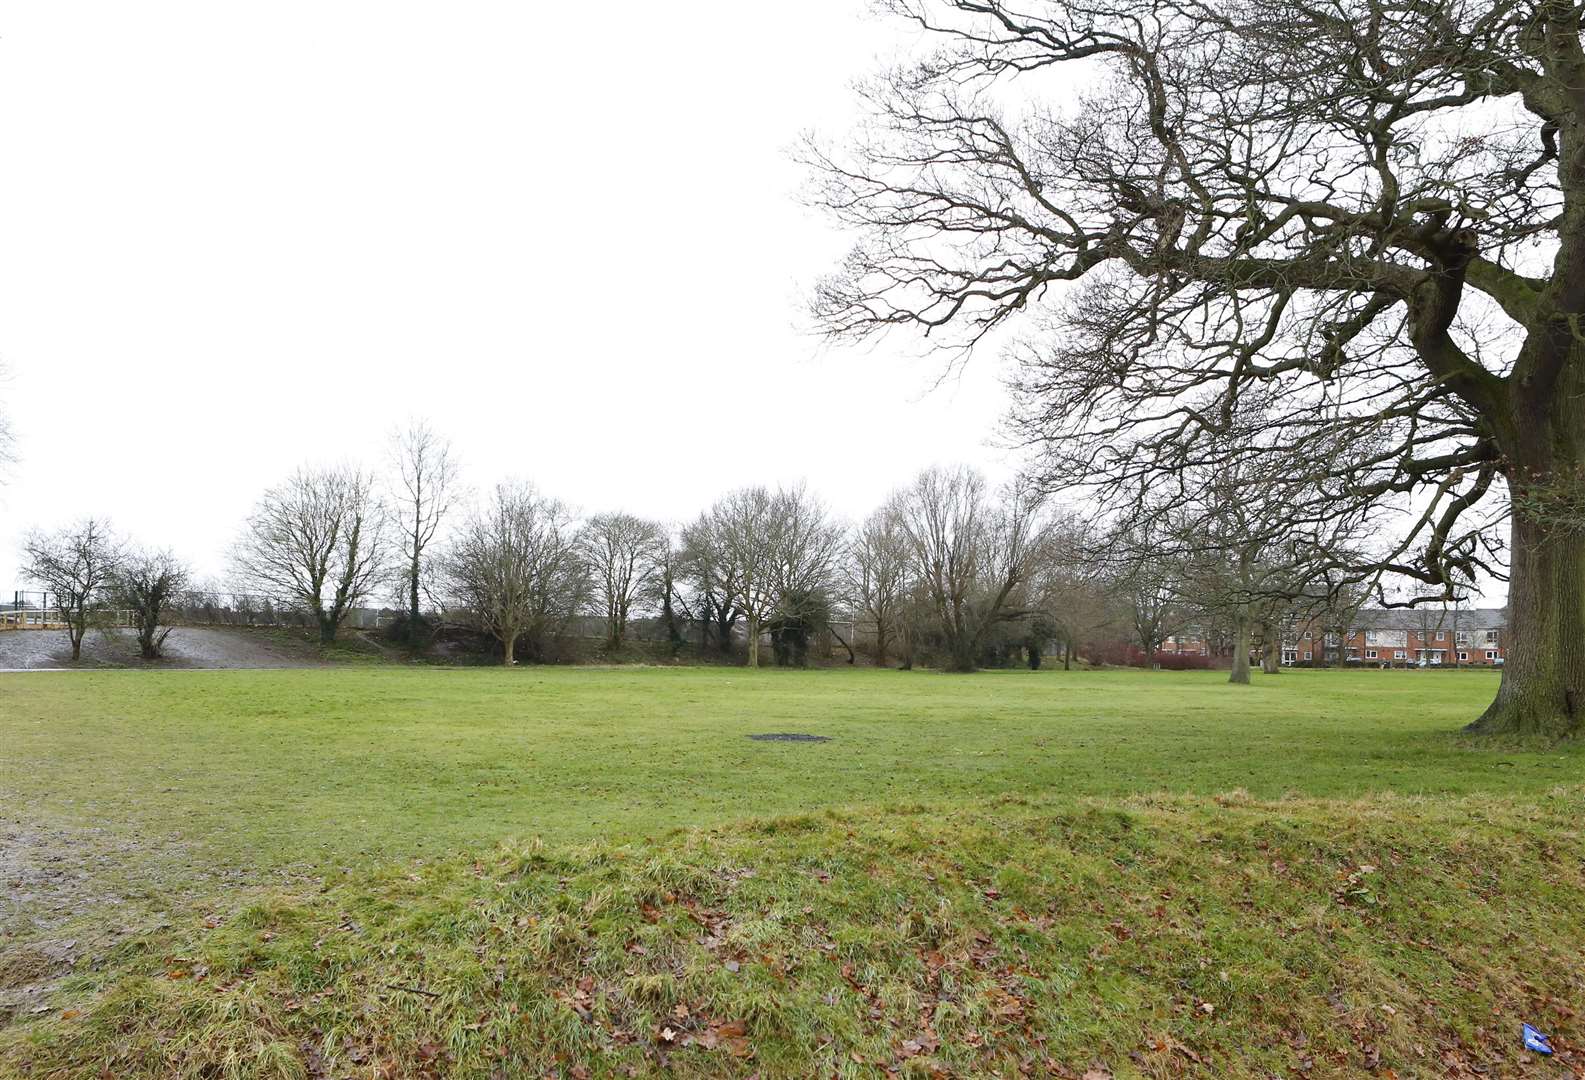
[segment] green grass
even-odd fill
[[[155,839],[179,833],[208,858],[252,866],[467,848],[514,836],[562,840],[653,835],[662,829],[850,804],[1024,793],[1106,795],[1153,791],[1213,793],[1241,787],[1257,795],[1351,796],[1377,791],[1408,793],[1536,792],[1579,776],[1585,757],[1577,748],[1529,752],[1472,750],[1455,733],[1495,692],[1494,675],[1409,672],[1289,672],[1236,689],[1215,673],[986,673],[970,677],[884,671],[745,672],[731,669],[534,668],[511,670],[364,669],[1,675],[0,792],[54,821],[107,826]],[[829,744],[785,744],[748,741],[747,733],[782,731],[827,734]]]
[[[130,933],[103,934],[106,904],[28,924],[26,908],[0,941],[0,972],[38,962],[40,941],[72,933],[94,944],[42,1013],[0,1031],[0,1075],[63,1076],[624,1075],[668,1068],[686,1075],[909,1075],[1077,1075],[1102,1064],[1120,1076],[1354,1075],[1377,1062],[1403,1076],[1517,1069],[1520,1018],[1551,1028],[1566,1056],[1585,1036],[1576,1009],[1585,996],[1585,855],[1581,748],[1489,749],[1456,736],[1496,689],[1490,673],[1288,672],[1240,689],[1215,673],[1011,672],[962,677],[881,671],[759,672],[691,668],[454,670],[389,668],[255,672],[114,672],[0,677],[0,801],[85,867],[82,890],[116,893],[115,921],[150,912]],[[829,743],[759,743],[743,736],[783,730],[829,735]]]

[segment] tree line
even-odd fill
[[[928,468],[855,525],[840,521],[807,486],[748,486],[727,493],[679,527],[616,510],[584,515],[525,481],[504,481],[476,498],[466,488],[451,444],[426,424],[416,423],[394,435],[384,473],[354,465],[300,468],[260,496],[231,551],[229,576],[237,591],[302,617],[326,644],[335,641],[353,610],[395,600],[405,609],[391,632],[417,646],[443,627],[461,627],[491,639],[502,663],[542,659],[577,615],[601,618],[607,655],[622,655],[635,618],[656,620],[673,657],[686,653],[759,665],[765,640],[775,664],[803,666],[817,637],[835,638],[854,662],[862,650],[876,664],[969,671],[988,664],[1031,663],[1059,648],[1065,661],[1118,644],[1150,664],[1167,638],[1192,626],[1223,641],[1237,681],[1246,681],[1252,641],[1273,657],[1282,628],[1322,610],[1343,610],[1364,594],[1327,581],[1326,564],[1347,531],[1297,544],[1283,505],[1239,494],[1220,472],[1144,501],[1150,512],[1096,518],[1016,484],[996,488],[970,467]],[[121,539],[104,519],[90,517],[64,529],[28,535],[24,575],[54,596],[77,656],[97,611],[127,611],[144,658],[157,658],[178,610],[210,603],[182,558]]]

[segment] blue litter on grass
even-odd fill
[[[1525,1048],[1544,1055],[1551,1055],[1553,1050],[1549,1042],[1549,1037],[1527,1023],[1523,1023],[1522,1028],[1522,1037]]]

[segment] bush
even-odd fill
[[[1092,662],[1106,665],[1149,668],[1151,664],[1146,654],[1135,645],[1125,642],[1109,642],[1088,647],[1084,652]],[[1158,652],[1155,663],[1164,670],[1210,670],[1218,666],[1216,658],[1198,655]]]

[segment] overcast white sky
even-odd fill
[[[126,533],[179,551],[213,574],[257,495],[303,461],[379,460],[388,428],[408,414],[426,417],[455,440],[476,488],[518,475],[588,510],[615,508],[682,520],[734,485],[805,478],[841,513],[857,517],[923,465],[964,459],[1005,475],[1009,459],[989,444],[1005,404],[996,357],[986,354],[959,380],[932,391],[941,366],[903,338],[873,350],[827,349],[804,332],[798,295],[845,250],[846,240],[794,198],[803,174],[787,152],[805,128],[839,135],[855,117],[849,83],[916,42],[905,25],[871,18],[864,0],[810,0],[795,6],[743,3],[559,5],[489,2],[48,2],[0,6],[0,354],[10,373],[0,395],[19,432],[21,461],[0,492],[0,591],[15,587],[16,541],[28,527],[106,513]]]

